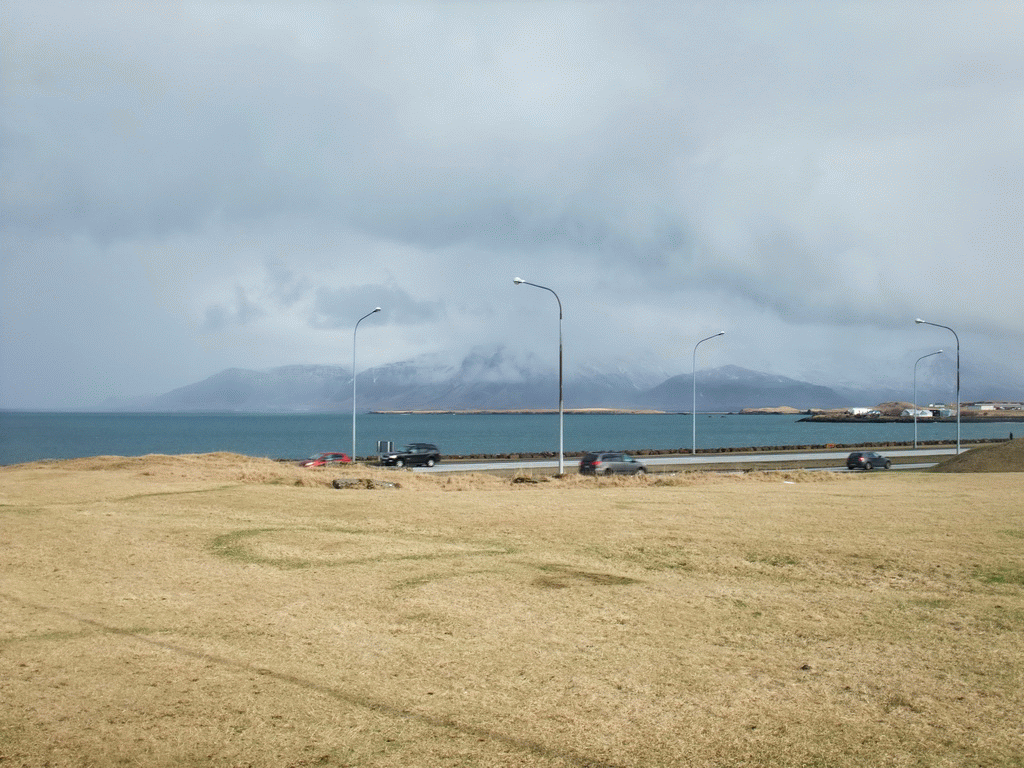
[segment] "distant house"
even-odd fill
[[[904,409],[901,414],[901,417],[914,418],[932,418],[934,414],[931,410],[927,409],[913,408],[908,409]]]
[[[855,416],[865,416],[873,412],[875,409],[863,407],[855,407],[848,409],[849,414]]]
[[[997,402],[988,401],[984,402],[964,403],[964,409],[970,411],[987,411],[1024,410],[1024,404],[1013,402]]]

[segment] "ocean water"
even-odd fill
[[[223,451],[277,459],[298,459],[323,451],[351,452],[352,414],[29,413],[0,411],[0,466],[44,459],[76,458],[88,456],[202,453]],[[558,414],[357,414],[357,454],[363,456],[375,455],[377,440],[391,440],[397,447],[410,442],[433,442],[447,455],[558,452]],[[703,414],[696,419],[698,449],[709,449],[814,445],[879,444],[913,440],[913,424],[801,423],[796,415],[731,415]],[[564,446],[566,452],[593,450],[690,450],[693,438],[693,418],[686,414],[568,414],[564,416]],[[1005,439],[1015,430],[1024,435],[1024,423],[962,423],[961,439]],[[919,441],[956,440],[956,424],[918,422]]]

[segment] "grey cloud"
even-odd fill
[[[288,212],[316,210],[332,193],[331,182],[319,172],[325,164],[360,166],[367,137],[377,137],[382,104],[368,90],[344,81],[332,67],[310,64],[273,49],[238,45],[219,46],[215,37],[199,34],[185,22],[168,24],[145,50],[134,43],[130,29],[111,31],[100,20],[84,18],[80,29],[52,25],[53,39],[45,41],[14,69],[19,86],[5,91],[5,106],[19,117],[4,126],[4,146],[31,150],[6,153],[6,170],[16,193],[4,211],[14,225],[51,231],[81,232],[105,241],[194,230],[212,219],[254,221]],[[150,10],[142,7],[135,16],[125,7],[124,26],[143,22]],[[61,46],[61,54],[47,61],[48,48]]]
[[[235,290],[234,302],[230,305],[222,304],[216,304],[208,307],[204,314],[203,331],[208,332],[216,332],[221,331],[233,325],[245,326],[261,318],[266,316],[267,312],[250,299],[242,287],[237,286]]]
[[[285,308],[292,307],[303,299],[312,290],[312,280],[288,265],[286,255],[281,254],[278,258],[265,263],[264,267],[271,292],[278,305]]]
[[[72,291],[48,292],[26,275],[44,251],[58,274],[88,271],[95,262],[132,259],[144,266],[123,291],[149,310],[125,309],[142,339],[176,326],[181,358],[258,368],[277,363],[321,361],[323,340],[380,304],[382,327],[402,332],[366,353],[399,356],[502,346],[511,353],[550,355],[551,299],[512,291],[515,274],[557,288],[565,304],[570,361],[627,359],[682,366],[688,338],[729,325],[728,343],[708,354],[737,355],[729,362],[869,376],[875,361],[921,341],[905,323],[922,314],[963,328],[970,345],[1017,360],[1024,317],[1017,282],[1024,169],[1019,156],[1024,60],[1020,11],[1000,3],[824,3],[496,4],[90,3],[13,0],[2,43],[5,269],[5,392],[26,391],[57,375],[29,347],[59,343],[48,324],[31,324],[9,307],[35,306],[56,317]],[[75,296],[85,337],[100,351],[112,334],[89,302],[115,307],[126,298],[100,284],[89,296]],[[118,351],[165,371],[142,346]],[[595,339],[594,322],[611,318],[611,337]]]
[[[359,286],[334,289],[322,287],[317,290],[313,313],[309,321],[311,327],[318,329],[352,328],[359,318],[377,306],[382,308],[381,316],[384,322],[394,325],[421,325],[435,322],[445,316],[444,305],[439,301],[424,301],[415,299],[402,289],[384,286]]]

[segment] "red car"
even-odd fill
[[[313,467],[326,466],[351,463],[351,459],[346,453],[340,452],[327,452],[318,454],[299,463],[304,467]]]

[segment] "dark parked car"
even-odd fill
[[[434,444],[422,443],[413,443],[405,446],[401,451],[388,452],[380,455],[380,460],[383,465],[400,467],[407,466],[420,465],[431,467],[441,460],[438,447]]]
[[[851,470],[856,469],[870,470],[876,468],[890,469],[892,461],[876,452],[866,451],[850,453],[847,459],[847,468]]]
[[[592,452],[584,455],[580,461],[579,470],[580,474],[601,474],[605,475],[620,474],[643,474],[647,472],[645,465],[627,454],[616,452]]]
[[[325,452],[313,456],[301,462],[300,465],[304,467],[326,466],[352,463],[350,457],[346,454],[342,452]]]

